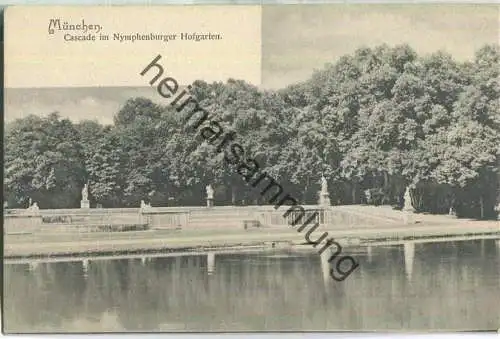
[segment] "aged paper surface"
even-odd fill
[[[11,7],[6,10],[6,37],[5,88],[123,86],[144,86],[144,79],[135,71],[158,54],[163,54],[171,72],[175,72],[180,80],[187,83],[199,79],[206,79],[210,81],[223,80],[232,77],[260,84],[260,6],[221,7],[217,6],[177,6],[172,8],[158,7],[61,7],[39,7]],[[197,34],[199,41],[191,36]],[[76,40],[90,38],[96,40]],[[52,35],[48,30],[55,30]]]
[[[4,254],[3,329],[6,333],[340,331],[435,331],[494,330],[500,327],[500,307],[493,296],[500,295],[500,173],[499,50],[498,5],[332,5],[284,6],[118,6],[108,7],[18,6],[5,10],[4,143]]]

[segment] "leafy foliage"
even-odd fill
[[[315,72],[309,80],[277,91],[265,91],[239,80],[230,79],[225,83],[193,82],[191,93],[214,120],[218,121],[226,133],[232,131],[236,141],[246,150],[245,158],[255,158],[264,170],[304,203],[317,203],[320,177],[324,175],[329,182],[331,201],[338,204],[367,203],[400,205],[406,187],[411,186],[415,208],[420,211],[446,214],[451,206],[461,215],[486,218],[494,216],[493,208],[497,202],[500,155],[499,69],[500,55],[498,46],[485,46],[478,51],[473,61],[460,63],[443,52],[421,57],[407,45],[391,47],[383,45],[375,48],[362,48]],[[141,199],[149,201],[155,206],[204,204],[206,184],[214,185],[218,204],[266,203],[258,193],[248,187],[232,166],[224,162],[224,153],[215,151],[219,142],[210,143],[186,127],[183,114],[168,106],[157,105],[145,98],[130,98],[116,114],[113,126],[102,126],[95,122],[87,121],[75,124],[54,114],[46,118],[30,116],[7,125],[5,133],[5,197],[11,206],[25,206],[30,196],[43,208],[78,207],[81,187],[89,181],[91,202],[107,206],[138,206]]]

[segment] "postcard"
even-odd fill
[[[5,333],[222,332],[334,332],[343,331],[424,332],[495,330],[500,328],[500,305],[494,296],[500,295],[500,214],[499,5],[482,4],[303,4],[297,5],[71,6],[11,6],[4,11],[4,58],[3,327]]]

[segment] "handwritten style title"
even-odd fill
[[[84,34],[90,33],[94,33],[99,34],[102,30],[102,26],[98,24],[89,24],[85,23],[85,19],[81,19],[81,21],[77,23],[70,23],[66,21],[62,21],[58,18],[59,19],[50,19],[48,29],[49,34],[54,34],[55,30],[64,31],[79,31]]]

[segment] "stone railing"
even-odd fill
[[[39,210],[35,211],[31,210],[4,210],[4,234],[16,234],[42,232],[81,232],[137,230],[142,230],[150,228],[177,228],[187,226],[188,218],[191,208],[148,208],[144,209],[136,208],[124,208],[102,209],[65,209]]]
[[[268,226],[279,226],[292,225],[293,222],[299,219],[298,223],[300,224],[310,218],[315,214],[317,215],[311,220],[310,224],[313,224],[317,222],[320,224],[325,224],[325,216],[326,214],[324,209],[314,208],[305,208],[305,217],[301,218],[301,213],[297,211],[293,211],[288,215],[285,218],[284,215],[287,209],[283,208],[283,211],[268,210],[260,211],[255,212],[255,216],[258,221],[262,224]]]
[[[89,229],[105,230],[122,229],[133,230],[135,225],[138,229],[171,229],[184,228],[192,223],[202,227],[212,227],[216,224],[222,227],[233,227],[245,221],[255,220],[264,226],[290,226],[292,222],[300,217],[300,213],[294,210],[287,217],[283,216],[290,206],[283,206],[277,210],[271,205],[264,206],[231,206],[199,207],[151,207],[141,208],[79,209],[41,210],[37,211],[19,210],[10,210],[4,213],[4,233],[13,233],[34,232],[38,230],[62,230],[69,231],[78,229],[82,230]],[[322,208],[316,205],[302,205],[306,212],[300,223],[304,222],[316,213],[316,217],[310,224],[317,222],[321,225],[352,225],[368,221],[373,222],[373,218],[358,212],[344,209],[339,206],[333,206]],[[229,221],[225,223],[221,221]]]

